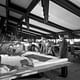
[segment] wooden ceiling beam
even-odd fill
[[[30,24],[29,23],[30,27],[38,29],[44,31],[49,32],[51,34],[58,34],[54,32],[43,28],[39,27],[41,26],[32,25],[34,24]],[[25,26],[25,22],[21,22],[24,24]]]
[[[48,22],[47,24],[46,22],[47,25],[52,26],[59,29],[64,30],[71,31],[71,30],[61,26],[57,24],[53,23],[49,21]],[[44,19],[35,15],[31,14],[29,14],[29,17],[33,19],[38,20],[40,22],[44,23]],[[20,11],[20,12],[22,11],[18,10],[16,11]],[[13,9],[14,9],[14,8],[10,8]],[[16,10],[17,9],[15,9],[15,10]],[[22,22],[22,21],[21,20],[21,22]]]
[[[19,22],[20,20],[19,19],[12,16],[9,16],[9,20],[16,21],[14,22]]]
[[[26,27],[27,25],[29,30],[29,14],[32,10],[37,4],[40,0],[33,0],[29,6],[25,11],[25,14],[21,17],[20,21],[21,19],[20,24],[24,18],[25,19],[26,25]]]
[[[23,27],[21,28],[27,31],[25,32],[30,32],[34,34],[35,33],[40,35],[46,38],[52,38],[50,37],[49,36],[49,35],[43,33],[33,30],[29,29],[29,31],[27,28],[23,28]],[[10,22],[8,22],[8,25],[13,27],[16,28],[17,26],[17,25]]]
[[[25,13],[25,11],[26,9],[19,6],[15,4],[11,3],[11,2],[10,0],[9,7],[11,8],[21,12]]]
[[[21,11],[16,9],[16,8],[10,7],[10,5],[9,6],[8,8],[10,11],[13,11],[13,12],[19,13],[19,14],[24,15],[24,12]],[[2,7],[7,8],[7,5],[0,4],[0,6],[2,6]],[[9,3],[10,4],[10,3]]]
[[[31,27],[44,31],[48,32],[53,35],[55,34],[55,33],[49,30],[45,29],[42,28],[31,24],[29,24]],[[20,20],[16,18],[14,18],[16,17],[9,16],[9,20],[18,22]],[[9,25],[18,26],[18,25],[8,22]],[[25,22],[21,23],[25,25],[26,23]],[[57,34],[57,33],[56,32],[56,34]]]
[[[28,31],[36,33],[42,35],[46,35],[46,34],[33,30],[29,29]],[[26,28],[22,28],[26,30],[28,29]]]
[[[33,0],[29,6],[25,11],[25,14],[22,16],[21,21],[24,19],[26,14],[31,12],[36,5],[37,5],[40,0]]]
[[[16,25],[12,23],[8,22],[8,31],[12,26],[12,30],[14,28],[16,30],[17,25]],[[23,34],[24,31],[25,33],[37,36],[41,36],[33,33],[32,33],[25,31],[18,30],[16,31],[21,33],[19,34]],[[22,29],[24,29],[23,27]],[[10,27],[10,28],[9,29],[9,27]]]
[[[33,30],[30,29],[28,30],[25,28],[21,28],[23,29],[27,30],[25,31],[29,31],[33,33],[39,34],[44,37],[48,38],[52,38],[47,34],[46,34]]]
[[[64,27],[52,22],[49,21],[46,23],[45,24],[56,28],[62,30],[70,32],[73,31],[69,29]],[[40,22],[43,23],[44,23],[44,19],[36,15],[30,13],[29,16],[30,18]]]
[[[80,17],[80,7],[77,6],[68,0],[50,0],[53,2],[57,4],[67,10]]]
[[[23,38],[29,38],[28,39],[33,37],[34,38],[39,37],[37,38],[41,37],[41,36],[33,34],[23,31],[24,32],[19,31],[17,32],[21,34],[22,32]],[[25,34],[25,35],[24,36],[24,34]],[[25,36],[26,34],[26,37]]]
[[[37,36],[35,35],[39,36],[40,36],[40,35],[29,32],[25,31],[22,31],[22,34],[24,32],[28,34],[34,35]],[[20,30],[19,32],[21,32]]]

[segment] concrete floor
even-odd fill
[[[48,76],[50,76],[50,80],[80,80],[80,64],[77,63],[74,63],[73,64],[69,66],[68,70],[69,69],[69,72],[67,78],[62,78],[62,77],[60,77],[57,75],[58,73],[56,71],[53,71],[54,72],[48,73]],[[55,73],[56,73],[56,74]],[[55,75],[54,75],[55,74]]]
[[[72,63],[68,68],[68,74],[67,78],[63,78],[58,76],[59,72],[58,70],[55,70],[50,73],[48,73],[48,77],[49,76],[52,78],[49,80],[80,80],[80,59],[79,58],[75,58],[71,55],[69,55],[69,59]]]

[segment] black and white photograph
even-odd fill
[[[0,80],[80,80],[80,0],[0,0]]]

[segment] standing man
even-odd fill
[[[65,39],[64,35],[58,37],[62,40],[60,46],[59,54],[60,58],[67,58],[68,56],[68,49],[67,51],[68,47],[67,49],[68,45],[67,47],[67,41]],[[65,66],[61,68],[61,75],[59,76],[63,77],[67,77],[68,73],[68,68],[69,67]]]

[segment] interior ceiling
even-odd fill
[[[0,0],[0,3],[4,5],[6,5],[6,0]]]
[[[80,1],[78,0],[57,0],[59,1],[55,0],[49,0],[49,11],[48,22],[46,23],[44,23],[44,13],[43,8],[41,4],[41,0],[33,0],[35,1],[31,0],[0,0],[0,15],[2,20],[4,16],[6,21],[6,19],[7,19],[9,23],[13,26],[17,26],[23,24],[23,23],[26,24],[27,27],[30,26],[30,31],[32,31],[42,34],[42,35],[51,34],[54,36],[53,34],[63,33],[61,34],[63,34],[67,32],[68,34],[68,32],[74,36],[75,35],[77,35],[77,29],[79,32],[80,28],[80,13],[79,15],[80,11],[79,12],[80,8]],[[23,22],[24,17],[25,19],[28,13],[29,15],[28,14],[29,20],[28,19],[28,18],[26,19],[28,20],[24,21]],[[28,21],[29,21],[29,23],[29,24],[28,26],[27,24],[28,22],[25,21]],[[68,5],[70,6],[67,6]],[[2,24],[1,25],[2,27]],[[79,36],[79,33],[78,34]]]
[[[36,31],[46,34],[50,34],[50,33],[45,31],[34,28],[30,27],[30,29]]]
[[[42,30],[29,26],[31,27],[28,29],[40,32],[46,34],[51,34],[49,32]],[[27,26],[26,25],[22,25],[23,28],[27,28]]]
[[[0,15],[6,17],[6,9],[4,7],[0,6]]]
[[[24,8],[28,8],[28,7],[33,0],[11,0],[12,3]]]
[[[8,22],[15,24],[17,24],[17,23],[11,20],[8,20]]]
[[[68,0],[70,1],[79,7],[80,7],[80,0]]]
[[[16,17],[17,18],[21,18],[23,16],[21,14],[11,11],[9,11],[10,16]]]
[[[53,22],[65,27],[73,30],[78,29],[80,29],[80,18],[74,14],[67,10],[54,3],[50,1],[49,4],[50,2],[49,9],[49,21]],[[45,17],[43,15],[43,10],[41,4],[41,3],[40,1],[38,5],[37,3],[37,6],[33,9],[31,13],[36,14],[38,16],[43,17],[41,18]],[[54,31],[56,30],[54,29],[53,29]]]
[[[39,22],[32,19],[30,19],[30,23],[36,25],[37,25],[42,28],[45,29],[56,32],[60,32],[64,30],[61,30],[47,25]]]

